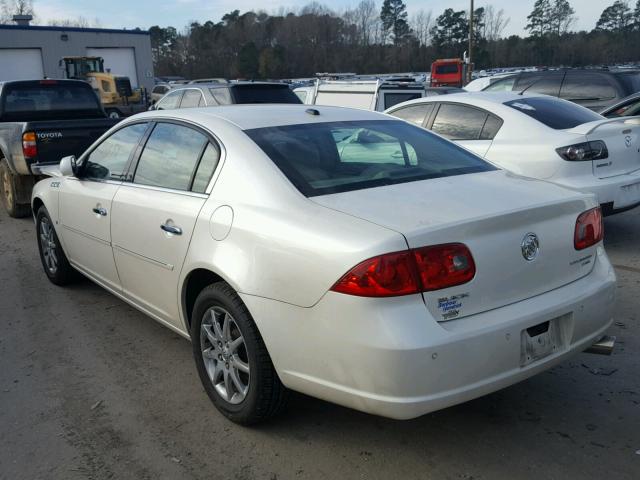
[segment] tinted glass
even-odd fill
[[[493,166],[463,149],[422,129],[401,121],[382,121],[331,122],[252,129],[245,132],[272,160],[301,192],[307,196],[314,196],[428,179],[495,170]]]
[[[635,98],[637,99],[632,100],[605,114],[606,117],[610,118],[630,116],[635,116],[640,115],[640,98]]]
[[[431,103],[427,104],[416,105],[405,107],[389,113],[392,115],[415,124],[419,126],[422,126],[426,117],[431,113],[435,105]]]
[[[443,64],[445,65],[440,65],[436,66],[436,73],[439,74],[454,74],[458,73],[459,69],[459,65],[457,64]]]
[[[174,124],[158,123],[148,139],[141,156],[134,177],[134,183],[149,185],[180,190],[189,190],[192,176],[207,139],[204,135],[190,128]]]
[[[586,100],[611,100],[617,97],[616,90],[605,76],[596,74],[579,72],[574,73],[569,72],[566,77],[561,90],[561,97],[565,99],[573,101]]]
[[[302,103],[299,98],[295,95],[287,85],[280,85],[248,84],[246,85],[236,85],[231,88],[235,103],[242,104],[271,103],[289,103],[298,104]]]
[[[559,97],[561,84],[564,77],[564,73],[553,74],[533,75],[526,75],[521,77],[516,83],[514,90],[519,91],[526,91],[528,93],[537,93]]]
[[[602,120],[602,116],[581,106],[566,101],[558,100],[553,98],[535,97],[531,98],[524,97],[504,104],[515,109],[544,124],[553,129],[569,129],[587,122]]]
[[[200,100],[202,96],[201,91],[193,89],[189,89],[184,92],[181,102],[180,108],[191,108],[198,107]]]
[[[155,86],[152,91],[152,93],[159,94],[163,94],[167,92],[168,91],[168,87],[164,86]]]
[[[384,108],[385,110],[393,106],[406,101],[422,98],[422,92],[410,92],[396,93],[392,93],[384,92]]]
[[[85,161],[83,168],[83,176],[92,179],[119,180],[123,178],[124,172],[131,154],[138,144],[145,132],[148,124],[146,123],[132,125],[119,130],[106,139],[91,152]]]
[[[179,103],[183,93],[183,91],[179,90],[181,91],[172,92],[168,94],[159,101],[156,108],[159,110],[174,109],[178,108]]]
[[[217,146],[210,143],[207,146],[201,159],[193,182],[192,191],[200,193],[204,193],[207,187],[213,173],[218,163],[220,156],[220,152]]]
[[[493,140],[495,136],[498,132],[502,125],[502,120],[497,117],[493,115],[489,115],[482,130],[480,137],[480,140]]]
[[[104,116],[95,93],[89,85],[58,83],[49,84],[31,83],[10,83],[4,87],[3,92],[4,100],[2,116],[3,121],[32,121],[59,118],[63,115],[75,118],[92,118]]]
[[[488,114],[483,111],[461,105],[443,104],[438,111],[431,130],[451,140],[478,140]]]
[[[621,82],[625,90],[625,95],[629,95],[636,92],[640,91],[640,72],[619,72],[615,74],[615,78]]]
[[[512,91],[516,79],[515,75],[511,77],[509,77],[502,79],[498,80],[492,83],[487,87],[482,90],[484,91],[494,92],[505,91]]]
[[[210,92],[216,102],[220,105],[227,105],[233,103],[231,97],[229,90],[225,87],[226,88],[214,88],[210,89]]]

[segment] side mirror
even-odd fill
[[[72,156],[67,156],[62,158],[59,165],[59,169],[62,176],[66,177],[75,175],[77,169],[77,165],[75,156],[71,155]]]

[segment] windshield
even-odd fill
[[[442,177],[490,171],[496,168],[462,148],[425,130],[401,121],[375,120],[369,121],[331,122],[252,129],[245,132],[271,159],[297,188],[308,197]]]
[[[570,102],[561,100],[551,97],[523,97],[520,99],[514,100],[504,103],[508,106],[523,113],[536,120],[553,129],[570,129],[582,124],[594,121],[603,120],[602,116],[586,108]]]
[[[92,118],[104,116],[96,95],[88,84],[70,83],[29,83],[25,84],[18,83],[6,85],[3,90],[3,105],[2,120],[7,121],[33,121],[55,119],[66,117],[81,118]]]
[[[298,104],[302,103],[298,97],[290,89],[287,85],[273,85],[250,84],[246,85],[236,85],[231,88],[235,99],[235,103],[242,104],[271,103],[291,103]]]

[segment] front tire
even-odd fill
[[[50,281],[55,284],[61,286],[72,283],[78,279],[79,274],[70,264],[62,248],[51,219],[46,208],[43,205],[38,211],[36,217],[36,228],[39,251],[41,260],[45,273]]]
[[[198,296],[193,309],[191,332],[194,357],[199,375],[206,391],[213,403],[220,412],[235,423],[251,425],[268,419],[283,411],[289,393],[279,380],[261,336],[247,308],[233,289],[223,281],[206,287]]]

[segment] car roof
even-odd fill
[[[205,126],[214,124],[220,121],[226,121],[243,130],[258,128],[303,124],[334,122],[377,120],[389,121],[397,119],[380,113],[364,110],[340,107],[326,106],[312,106],[300,104],[238,104],[212,107],[151,111],[142,113],[128,118],[133,118],[137,120],[159,118],[170,118],[195,122]]]
[[[388,111],[394,111],[399,108],[404,106],[423,103],[442,102],[456,102],[463,103],[489,109],[497,105],[501,105],[507,102],[519,99],[526,98],[543,97],[560,101],[562,100],[547,95],[532,93],[525,93],[521,95],[517,92],[470,92],[452,93],[445,96],[438,96],[424,97],[417,99],[404,102],[391,107]]]

